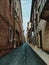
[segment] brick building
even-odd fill
[[[14,13],[13,6],[14,5],[13,0],[4,0],[6,1],[1,0],[0,3],[0,48],[1,52],[0,50],[0,55],[2,55],[9,51],[9,48],[10,50],[13,46],[13,42],[14,44],[13,40],[14,40],[13,38],[14,34],[13,36],[14,32],[14,17],[13,19],[14,15],[13,11]],[[2,52],[3,52],[3,53],[2,54]]]
[[[38,37],[39,35],[39,44],[41,48],[44,48],[42,49],[49,52],[49,0],[44,0],[40,2],[40,0],[39,0],[40,4],[39,8],[40,7],[39,9],[38,7],[40,15],[38,13],[39,17],[39,21],[40,20],[37,27],[37,31],[39,32]],[[40,10],[41,10],[41,11],[40,12]],[[39,27],[39,25],[40,25],[40,26]],[[39,28],[39,29],[38,30],[38,28]],[[41,40],[40,41],[40,39],[41,39]]]
[[[2,0],[0,1],[0,56],[3,56],[4,54],[8,53],[10,50],[16,47],[20,46],[23,41],[23,27],[22,27],[22,11],[21,11],[21,2],[19,0],[5,0],[5,1]],[[15,45],[16,42],[18,43]],[[17,1],[15,2],[15,1]],[[16,9],[18,9],[16,10]],[[17,3],[17,4],[16,4]],[[17,15],[18,14],[18,15]],[[17,40],[17,41],[16,41]],[[21,43],[20,43],[21,42]]]
[[[32,23],[32,32],[34,32],[34,44],[46,51],[49,51],[49,21],[48,23],[49,19],[49,0],[33,0],[32,3],[31,15],[30,20]]]
[[[22,22],[23,24],[22,13],[21,4],[20,0],[15,0],[14,3],[15,3],[14,8],[15,6],[15,38],[16,36],[15,40],[18,44],[17,45],[20,46],[23,42],[23,29]],[[13,45],[15,46],[17,44]]]
[[[31,26],[31,22],[28,22],[27,25],[27,40],[30,44],[32,41],[32,31]]]

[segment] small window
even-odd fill
[[[11,0],[9,0],[10,8],[11,6]]]
[[[10,12],[11,10],[11,0],[9,0]]]
[[[10,28],[9,33],[9,40],[12,41],[13,41],[13,29]]]
[[[39,12],[40,10],[41,4],[38,9]]]

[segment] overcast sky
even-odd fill
[[[21,0],[22,9],[23,21],[23,29],[25,30],[24,33],[26,35],[27,23],[28,22],[30,21],[30,16],[31,8],[31,4],[32,0]]]

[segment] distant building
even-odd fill
[[[2,56],[10,51],[10,50],[19,46],[23,43],[23,28],[22,24],[23,22],[22,17],[21,4],[20,0],[4,0],[6,1],[1,0],[0,3],[0,56]],[[14,44],[17,43],[16,45]]]
[[[28,22],[27,27],[27,36],[26,34],[27,38],[27,40],[30,44],[32,41],[32,32],[31,34],[32,31],[31,26],[32,28],[31,22]]]

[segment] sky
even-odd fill
[[[23,23],[24,35],[26,35],[27,26],[27,22],[31,21],[30,20],[30,16],[31,8],[32,0],[21,0],[22,12],[23,19]]]

